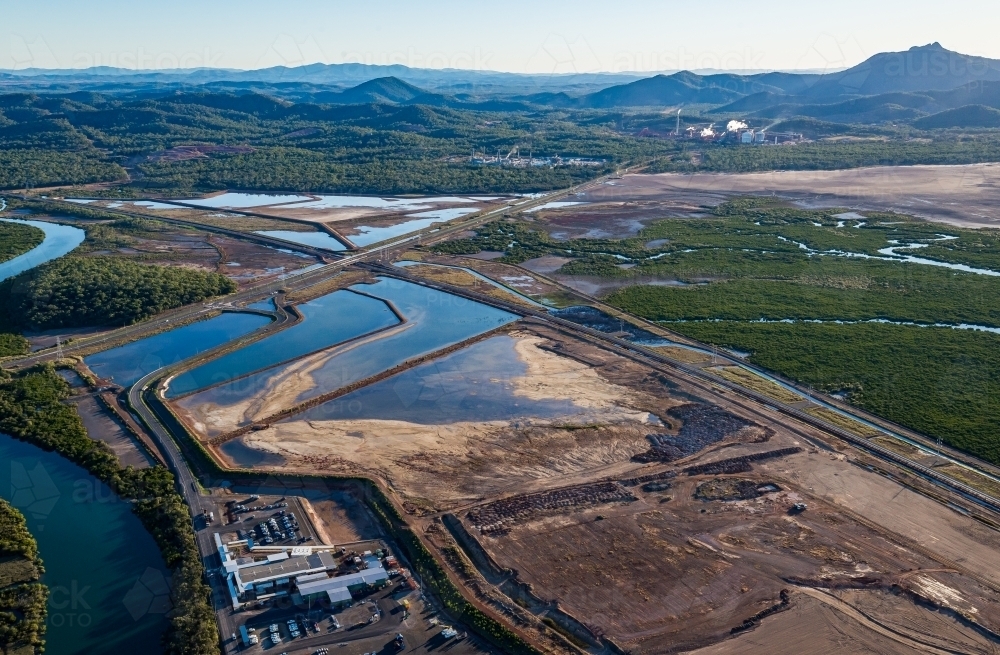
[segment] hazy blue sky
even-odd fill
[[[408,1],[268,0],[175,0],[152,3],[117,0],[4,0],[0,23],[0,68],[115,66],[146,69],[207,66],[245,69],[322,62],[399,63],[417,67],[451,67],[538,73],[716,68],[743,69],[844,68],[876,53],[939,41],[948,49],[1000,59],[1000,0],[907,0],[842,0],[818,3],[801,0],[763,0],[753,3],[730,0],[604,0]]]

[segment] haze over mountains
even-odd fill
[[[849,69],[829,74],[778,72],[744,75],[725,73],[701,75],[685,71],[642,78],[632,75],[597,74],[545,76],[473,71],[412,69],[404,66],[334,65],[317,64],[295,68],[280,67],[253,71],[202,69],[187,71],[129,71],[114,69],[0,71],[0,90],[60,93],[83,90],[115,95],[145,96],[190,91],[239,94],[260,93],[293,102],[332,105],[376,104],[445,106],[490,110],[536,110],[540,107],[582,110],[593,109],[686,108],[702,115],[737,116],[763,123],[796,118],[831,123],[915,122],[924,127],[993,127],[1000,104],[1000,61],[964,55],[935,43],[899,52],[878,54]]]

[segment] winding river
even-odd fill
[[[161,653],[160,638],[166,627],[166,613],[169,609],[169,574],[155,542],[131,509],[131,505],[117,497],[112,490],[81,468],[58,455],[0,433],[0,495],[25,515],[30,533],[36,538],[46,571],[41,580],[50,588],[45,651],[51,655],[81,655],[97,653]]]
[[[0,218],[0,221],[28,225],[42,230],[45,234],[43,242],[31,250],[14,258],[0,264],[0,281],[17,275],[47,262],[61,257],[69,253],[82,243],[85,237],[85,231],[76,227],[41,221]],[[4,202],[0,208],[0,212],[7,206]]]

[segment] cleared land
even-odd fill
[[[816,632],[797,635],[798,652],[821,652],[838,629],[855,651],[876,646],[889,653],[960,646],[971,652],[989,652],[991,641],[962,617],[999,629],[1000,533],[914,490],[923,489],[921,481],[899,473],[895,480],[867,467],[875,462],[815,430],[779,420],[776,415],[710,387],[652,369],[542,325],[525,320],[496,339],[513,339],[518,374],[505,374],[505,364],[494,361],[496,382],[527,407],[524,418],[484,420],[462,400],[489,396],[486,387],[468,388],[476,376],[440,378],[451,397],[431,419],[342,418],[291,418],[243,436],[247,447],[280,456],[282,472],[362,475],[380,478],[398,495],[416,528],[426,530],[445,558],[485,602],[510,604],[513,597],[588,640],[608,639],[634,653],[677,652],[707,647],[738,648],[773,629],[779,641],[789,616],[809,617]],[[188,407],[184,410],[221,432],[260,412],[250,408]],[[454,513],[475,541],[467,561],[450,549],[438,521],[444,511]],[[271,411],[291,404],[305,388],[290,381],[260,391],[256,401]],[[531,417],[532,403],[572,402],[581,412]],[[392,377],[379,383],[386,394],[413,403],[422,395]],[[732,630],[771,608],[778,608],[755,630],[729,638]],[[319,521],[335,532],[343,517],[333,514]],[[491,573],[504,568],[517,572],[513,582]],[[919,628],[924,613],[936,616],[934,627]],[[871,599],[885,597],[898,604],[871,606]],[[311,359],[298,363],[306,384]],[[798,501],[809,505],[804,513],[788,511]],[[362,537],[362,532],[341,533],[341,538]],[[320,501],[315,511],[332,514]],[[474,560],[484,578],[469,569]],[[778,450],[780,457],[756,457]]]
[[[87,394],[72,398],[68,401],[74,405],[90,437],[108,444],[123,466],[132,466],[136,468],[146,468],[155,463],[144,448],[126,428],[102,403],[95,394]]]
[[[265,282],[315,263],[316,259],[217,234],[175,227],[162,223],[140,219],[125,219],[114,221],[64,220],[86,228],[88,236],[78,252],[93,256],[111,256],[143,263],[190,268],[223,274],[243,286]]]
[[[903,597],[884,591],[844,591],[810,590],[792,590],[796,601],[789,609],[764,620],[760,627],[714,645],[690,651],[691,655],[741,655],[755,653],[768,653],[774,655],[799,655],[806,652],[844,655],[862,652],[889,655],[908,655],[914,653],[964,653],[988,655],[995,652],[994,643],[957,619],[913,603]]]
[[[549,340],[521,329],[513,334],[517,356],[527,369],[525,374],[508,380],[527,409],[524,419],[479,421],[441,414],[434,424],[382,419],[340,420],[288,420],[245,436],[248,446],[284,456],[289,470],[365,473],[384,477],[411,496],[444,508],[513,486],[622,462],[649,447],[644,435],[654,428],[649,419],[681,401],[655,397],[605,379],[590,364],[543,349]],[[575,410],[571,415],[531,418],[531,401],[570,400]],[[576,343],[574,350],[600,364],[601,352]],[[620,378],[639,376],[642,372],[622,370]],[[464,394],[485,393],[469,387]]]
[[[912,603],[914,597],[972,615],[985,625],[995,626],[1000,614],[993,592],[975,580],[949,569],[946,563],[962,556],[969,570],[981,572],[981,556],[995,561],[996,533],[893,483],[849,463],[843,456],[811,451],[755,466],[750,480],[761,486],[776,483],[782,490],[743,500],[698,500],[696,490],[733,478],[713,476],[675,476],[667,489],[653,482],[628,489],[639,498],[634,502],[578,508],[512,525],[503,533],[477,531],[470,520],[470,528],[499,566],[513,568],[540,598],[587,625],[594,635],[604,635],[632,652],[680,652],[726,638],[741,622],[776,604],[782,589],[791,589],[790,612],[812,612],[810,599],[800,588],[856,588],[873,593],[903,593],[904,611],[886,616],[888,623],[910,622],[925,611]],[[846,633],[856,653],[864,649],[864,618],[848,616]],[[797,637],[798,652],[821,652],[826,633]],[[946,622],[984,649],[991,642],[953,617]],[[760,643],[749,635],[719,644],[719,648]],[[787,512],[793,503],[807,501],[809,510],[796,516]],[[770,623],[786,621],[781,612],[763,622],[765,635]],[[779,432],[767,448],[787,443]],[[857,522],[852,513],[860,509],[869,521]],[[892,532],[914,539],[914,548]]]
[[[579,200],[594,203],[623,203],[631,211],[638,212],[638,207],[665,204],[656,210],[697,211],[700,205],[713,206],[733,195],[777,195],[807,208],[846,207],[857,210],[877,210],[894,211],[964,227],[1000,227],[1000,164],[975,164],[962,166],[917,166],[879,167],[832,171],[782,171],[742,174],[680,174],[630,175],[590,192]],[[607,222],[588,229],[618,234],[621,230],[608,230]]]

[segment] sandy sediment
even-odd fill
[[[629,389],[606,381],[593,368],[574,360],[538,348],[546,339],[525,333],[513,333],[516,339],[514,347],[519,359],[528,366],[525,375],[513,378],[511,382],[515,385],[515,394],[531,400],[560,399],[571,399],[579,407],[615,414],[622,411],[620,406],[629,402],[633,394]]]
[[[299,420],[284,421],[244,437],[247,446],[284,456],[290,467],[305,470],[329,470],[380,475],[408,494],[445,504],[469,500],[490,489],[498,489],[517,480],[526,481],[548,478],[628,461],[631,455],[649,448],[644,435],[650,430],[649,412],[639,408],[642,399],[630,389],[606,381],[587,365],[538,348],[546,339],[516,331],[515,353],[528,366],[524,374],[510,379],[515,394],[529,400],[571,400],[581,411],[572,415],[497,421],[460,421],[430,425],[397,420],[372,419],[315,421]],[[440,476],[427,475],[436,470]]]
[[[212,389],[190,395],[176,402],[175,406],[188,422],[191,429],[200,437],[209,438],[277,413],[282,410],[297,404],[301,395],[315,388],[318,383],[314,374],[333,358],[371,341],[388,337],[411,328],[414,323],[405,323],[381,332],[326,350],[307,356],[275,369],[272,375],[260,381],[256,389],[230,404],[212,401],[220,392]]]

